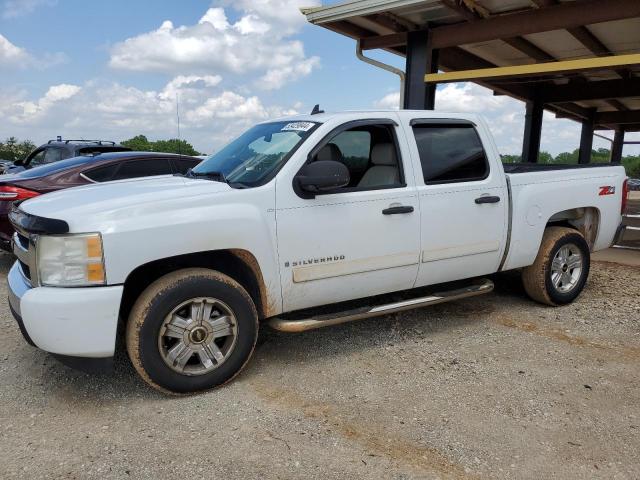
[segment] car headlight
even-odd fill
[[[66,287],[81,286],[102,285],[106,283],[101,235],[97,232],[87,234],[76,234],[56,236],[39,236],[37,242],[37,263],[39,284],[45,286],[61,286]]]

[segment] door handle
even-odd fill
[[[475,199],[475,203],[477,204],[496,203],[500,202],[500,197],[498,196],[482,196]]]
[[[412,206],[392,206],[381,211],[385,215],[403,214],[410,213],[414,211],[414,207]]]

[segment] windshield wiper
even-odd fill
[[[189,169],[185,175],[186,177],[191,178],[204,178],[209,179],[214,181],[218,181],[228,183],[223,173],[215,171],[207,172],[194,172],[193,170]]]

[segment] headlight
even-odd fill
[[[99,232],[89,234],[75,234],[59,236],[39,236],[37,242],[37,263],[39,284],[45,286],[80,286],[101,285],[105,284],[105,276],[102,245],[102,240]]]

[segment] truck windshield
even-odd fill
[[[319,124],[314,122],[298,121],[300,122],[274,122],[257,125],[250,129],[216,153],[206,159],[193,169],[193,173],[199,176],[205,176],[209,174],[222,174],[224,180],[231,184],[235,183],[250,187],[260,185],[269,179],[288,159],[315,128]]]

